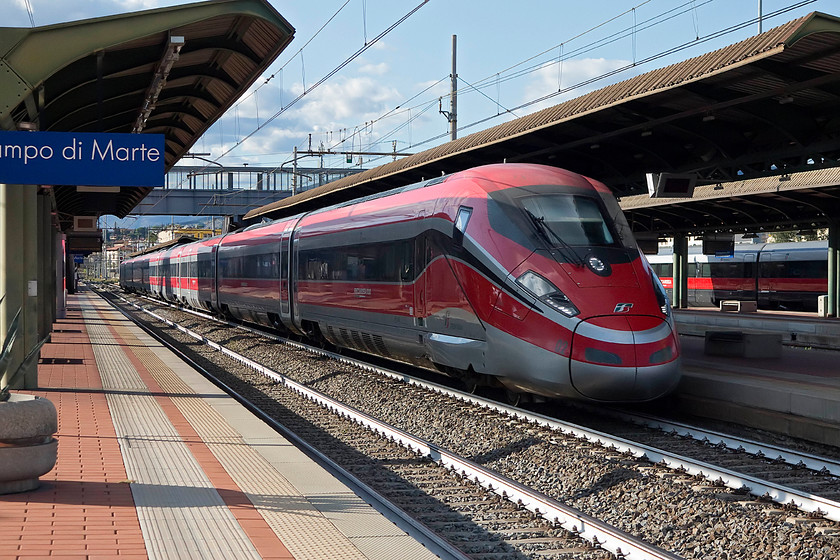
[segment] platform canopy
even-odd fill
[[[165,167],[167,171],[226,110],[251,86],[292,40],[295,29],[265,0],[213,0],[204,2],[32,28],[0,28],[0,129],[13,130],[31,122],[38,130],[67,132],[156,133],[165,135]],[[95,188],[80,193],[76,185],[54,185],[55,201],[63,230],[73,224],[73,216],[112,214],[123,218],[152,189],[148,187]]]
[[[620,82],[557,105],[335,182],[247,213],[249,221],[307,210],[487,163],[514,162],[541,163],[569,169],[605,182],[621,199],[647,193],[646,172],[698,173],[700,186],[734,183],[767,176],[778,180],[764,183],[763,199],[740,212],[719,212],[728,191],[713,193],[701,208],[679,220],[671,202],[652,201],[652,207],[643,209],[644,201],[634,200],[635,224],[647,231],[696,230],[720,227],[722,220],[701,216],[705,211],[725,220],[746,221],[751,228],[758,227],[754,220],[785,221],[784,209],[796,200],[796,222],[827,221],[827,213],[840,209],[837,186],[820,184],[818,189],[799,188],[795,193],[784,185],[785,196],[772,194],[781,177],[840,165],[840,18],[815,12],[727,47]],[[739,190],[739,196],[752,198],[760,193]]]

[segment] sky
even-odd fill
[[[416,153],[449,140],[447,117],[439,110],[449,111],[452,35],[457,35],[458,112],[459,138],[622,80],[732,44],[758,32],[757,15],[761,4],[764,31],[816,10],[840,17],[840,0],[546,0],[309,0],[268,0],[296,30],[294,40],[253,86],[192,148],[225,165],[278,166],[291,159],[294,147],[320,150]],[[0,22],[9,27],[38,26],[188,3],[183,0],[0,0]],[[355,54],[354,60],[294,104],[288,104]],[[349,165],[344,156],[327,156],[323,164],[336,167],[359,166],[360,155]],[[391,157],[361,157],[364,168],[389,162]],[[317,159],[299,161],[300,166],[317,166]],[[419,6],[417,10],[391,30],[386,30]]]

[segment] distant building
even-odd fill
[[[122,243],[117,243],[112,246],[106,248],[105,253],[105,266],[104,277],[117,277],[120,263],[124,260],[129,253],[134,252],[132,247]]]
[[[177,227],[173,228],[166,228],[157,233],[157,243],[165,243],[182,236],[190,236],[198,239],[202,239],[207,237],[211,237],[221,232],[220,230],[214,230],[207,228],[198,228]]]

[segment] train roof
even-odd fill
[[[736,243],[734,247],[735,254],[754,253],[771,251],[775,252],[790,251],[821,250],[827,250],[828,243],[825,239],[815,241],[791,242],[767,243]],[[661,257],[665,256],[669,257],[673,255],[673,247],[664,247],[655,255],[647,255],[648,260],[652,257]],[[693,245],[689,247],[689,255],[696,255],[702,253],[702,247],[699,245]]]

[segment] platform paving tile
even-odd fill
[[[171,353],[157,344],[144,333],[138,333],[138,343],[129,345],[166,392],[176,395],[172,400],[183,414],[197,430],[200,438],[242,490],[245,496],[262,514],[272,529],[284,533],[284,542],[292,553],[299,557],[355,558],[361,555],[368,558],[385,560],[393,558],[394,550],[400,550],[400,556],[407,558],[434,558],[430,552],[377,512],[323,469],[315,467],[307,456],[232,399],[228,398],[214,385],[189,367],[168,367],[171,363]],[[339,556],[342,547],[338,546],[347,540],[354,546],[346,550],[347,556]],[[328,542],[331,549],[324,549]]]
[[[58,412],[58,457],[55,469],[41,477],[41,487],[31,492],[0,496],[0,559],[27,558],[147,558],[129,486],[125,482],[126,476],[92,350],[78,311],[70,309],[67,319],[58,320],[54,325],[51,342],[42,348],[38,390],[25,392],[47,398],[55,405]],[[107,519],[111,529],[102,533],[103,519]],[[91,546],[104,549],[103,554],[90,550]]]

